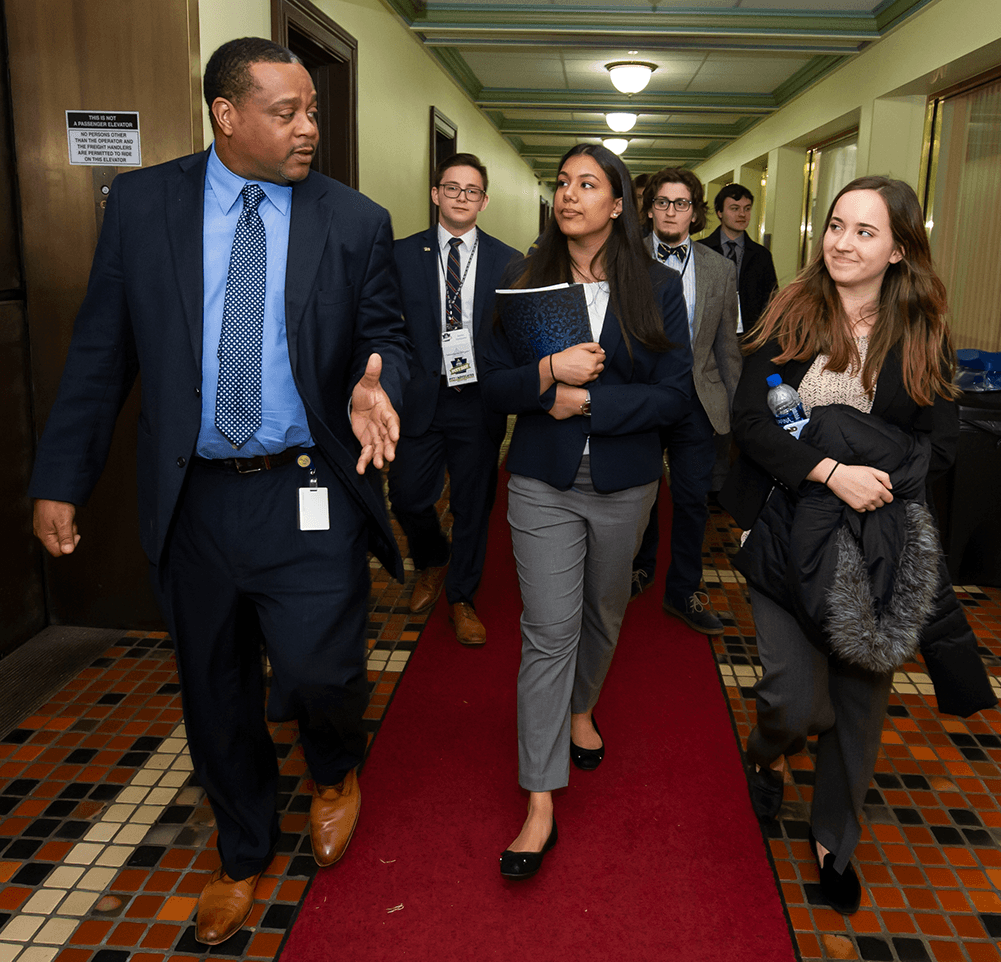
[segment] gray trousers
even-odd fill
[[[519,782],[527,791],[551,791],[568,785],[571,714],[590,711],[597,701],[612,658],[630,592],[632,563],[657,490],[657,482],[608,494],[597,493],[590,482],[589,459],[585,455],[573,487],[567,491],[558,490],[541,481],[514,474],[510,477],[508,514],[522,597],[522,658],[518,681]]]
[[[875,769],[892,681],[893,673],[874,673],[840,662],[808,639],[793,616],[754,588],[749,588],[763,675],[755,687],[758,723],[747,738],[748,761],[767,766],[781,755],[790,755],[802,750],[809,735],[818,734],[815,781],[811,817],[814,838],[836,856],[835,869],[843,872],[860,837],[860,819],[865,796]]]

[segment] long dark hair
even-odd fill
[[[951,380],[955,367],[955,355],[946,318],[947,309],[946,290],[934,270],[920,203],[908,183],[879,176],[854,179],[839,192],[828,212],[822,236],[827,232],[835,206],[842,196],[857,189],[878,191],[887,208],[893,238],[903,255],[899,262],[888,265],[881,284],[877,319],[871,331],[869,349],[861,371],[863,388],[870,393],[889,351],[899,352],[905,390],[918,405],[932,405],[936,394],[951,399],[959,393]],[[744,349],[747,354],[776,339],[782,349],[774,363],[808,359],[822,353],[830,356],[825,369],[837,372],[859,369],[860,357],[837,288],[827,269],[820,243],[809,263],[792,283],[774,297],[750,334]]]
[[[605,243],[592,260],[591,267],[602,263],[609,286],[611,307],[618,319],[628,351],[632,357],[631,337],[652,351],[664,352],[675,346],[664,333],[664,322],[655,299],[649,271],[651,256],[641,236],[636,204],[627,202],[633,197],[630,174],[619,157],[601,145],[578,144],[567,152],[560,161],[560,170],[572,156],[590,155],[606,175],[616,198],[624,198],[620,215],[612,220],[612,229]],[[566,237],[560,229],[555,217],[551,217],[535,248],[525,260],[522,271],[513,286],[517,288],[543,287],[564,282],[573,283],[572,264]]]

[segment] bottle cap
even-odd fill
[[[777,374],[771,374],[766,377],[766,381],[769,387],[776,387],[782,383],[781,375]]]

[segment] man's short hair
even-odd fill
[[[438,163],[433,174],[433,186],[439,187],[446,172],[453,167],[462,166],[471,167],[478,171],[482,179],[484,193],[486,193],[488,184],[487,170],[476,155],[469,153],[456,153]]]
[[[688,188],[692,202],[693,215],[688,234],[695,235],[706,227],[708,207],[704,199],[704,188],[698,177],[691,171],[680,168],[664,168],[650,177],[644,188],[643,198],[642,217],[646,217],[652,208],[653,202],[662,185],[666,183],[679,183]]]
[[[717,214],[723,210],[726,201],[731,199],[735,201],[746,199],[750,200],[753,206],[754,197],[750,190],[742,185],[737,183],[731,183],[722,188],[715,197],[714,202],[714,208]]]
[[[214,101],[221,97],[236,105],[240,104],[257,86],[249,68],[254,64],[264,62],[274,63],[301,64],[300,58],[286,48],[272,41],[255,37],[246,37],[227,42],[218,48],[211,56],[205,68],[203,87],[205,99],[210,111]]]

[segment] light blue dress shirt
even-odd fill
[[[266,195],[257,209],[266,230],[267,259],[262,364],[261,427],[242,447],[236,450],[215,426],[215,411],[219,366],[218,353],[230,256],[237,223],[243,208],[241,192],[247,181],[233,173],[219,160],[213,144],[208,160],[203,202],[203,278],[202,411],[196,453],[205,458],[249,457],[279,453],[289,447],[313,445],[304,408],[294,382],[288,351],[285,320],[285,284],[292,195],[292,188],[255,180]]]

